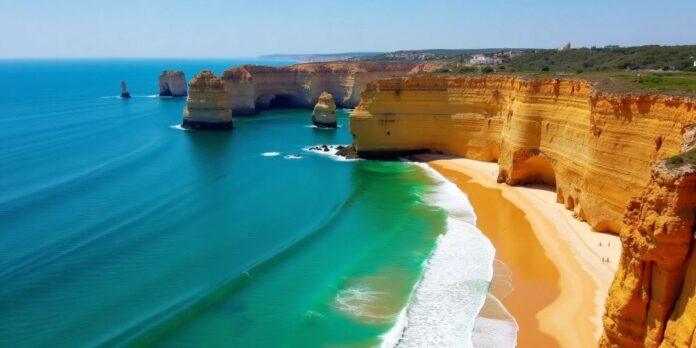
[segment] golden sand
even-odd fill
[[[504,283],[494,281],[492,292],[496,295],[509,292],[501,301],[517,321],[520,328],[518,336],[518,347],[595,347],[601,331],[601,316],[603,309],[603,301],[613,276],[620,253],[620,242],[617,236],[592,232],[587,224],[579,222],[559,204],[555,203],[555,193],[549,189],[537,188],[513,187],[496,183],[497,164],[460,159],[447,159],[443,156],[421,155],[415,159],[424,161],[454,183],[467,194],[478,217],[478,226],[496,247],[496,257],[511,269],[512,291],[495,289]],[[610,262],[604,262],[603,258],[608,258]]]

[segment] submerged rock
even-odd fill
[[[312,116],[312,120],[313,124],[319,127],[326,128],[337,128],[337,120],[335,114],[336,105],[331,94],[327,92],[323,92],[319,97],[318,101],[313,110]]]
[[[313,151],[326,154],[333,155],[341,157],[348,159],[355,159],[359,158],[355,149],[354,145],[346,145],[348,146],[340,145],[320,145],[314,146],[308,148],[309,151]]]
[[[188,95],[186,78],[184,72],[182,71],[164,70],[161,74],[158,81],[159,83],[159,96],[184,97]]]
[[[127,86],[125,81],[121,81],[121,85],[120,83],[121,89],[121,98],[130,98],[131,96],[129,92],[127,90]]]
[[[344,146],[339,146],[335,149],[337,149],[336,155],[339,156],[343,157],[347,159],[355,159],[359,158],[355,147],[351,144],[352,145]]]

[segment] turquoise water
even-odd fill
[[[398,162],[339,161],[302,150],[310,144],[349,144],[347,111],[339,111],[339,130],[331,131],[310,128],[309,110],[273,110],[251,118],[236,118],[233,133],[190,132],[177,129],[186,100],[157,98],[157,76],[162,69],[184,69],[188,78],[205,67],[218,73],[235,64],[273,62],[243,61],[88,60],[84,61],[0,61],[0,167],[0,347],[64,347],[106,345],[206,347],[311,346],[373,346],[392,325],[421,272],[421,266],[445,226],[445,211],[425,204],[420,197],[434,182],[418,167]],[[133,99],[123,100],[117,98],[120,80],[127,80]],[[279,156],[261,156],[268,152],[279,152]]]

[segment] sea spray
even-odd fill
[[[440,236],[432,253],[425,263],[422,278],[415,287],[408,304],[402,311],[392,329],[383,336],[382,347],[409,346],[456,346],[473,347],[472,335],[476,327],[478,335],[492,327],[496,327],[493,321],[483,321],[476,319],[487,300],[489,285],[493,277],[493,265],[495,250],[491,243],[476,227],[476,215],[465,194],[440,174],[425,164],[413,163],[425,170],[436,183],[435,189],[422,197],[425,201],[442,208],[448,213],[446,233]],[[486,343],[485,339],[478,337],[476,343]]]

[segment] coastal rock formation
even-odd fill
[[[283,67],[272,67],[248,65],[227,69],[220,80],[224,87],[225,105],[236,115],[249,115],[265,109],[274,108],[304,108],[311,109],[315,105],[320,94],[324,91],[332,94],[338,107],[353,108],[358,104],[361,92],[369,81],[406,75],[413,70],[422,71],[434,68],[434,63],[420,68],[418,63],[410,62],[336,62],[334,63],[319,63],[301,64]]]
[[[696,255],[692,249],[694,234],[694,214],[696,210],[696,164],[695,127],[686,127],[683,154],[659,161],[653,169],[650,182],[640,195],[631,200],[624,215],[624,226],[621,232],[623,250],[619,266],[607,300],[604,321],[605,330],[600,346],[643,347],[694,347],[695,343],[696,324]]]
[[[619,233],[624,209],[630,198],[638,195],[650,179],[651,168],[656,160],[678,152],[681,140],[681,128],[696,121],[696,102],[687,99],[655,95],[646,96],[614,95],[595,91],[590,83],[581,80],[547,79],[527,80],[519,77],[494,75],[479,77],[453,77],[417,76],[377,81],[369,84],[363,95],[363,100],[350,117],[350,125],[357,151],[365,157],[427,149],[484,161],[498,161],[500,165],[499,181],[514,185],[518,184],[545,183],[557,186],[558,200],[597,230]]]
[[[182,97],[187,96],[187,84],[184,72],[180,71],[165,70],[161,74],[158,79],[159,89],[159,96]]]
[[[356,149],[361,156],[380,156],[427,150],[436,151],[484,161],[498,161],[500,168],[498,180],[511,185],[541,183],[555,186],[558,201],[598,231],[620,233],[622,241],[622,259],[607,300],[602,346],[655,347],[683,347],[696,345],[696,257],[692,249],[696,203],[695,137],[696,103],[693,99],[660,95],[619,95],[597,91],[593,84],[582,80],[546,78],[528,79],[512,76],[493,75],[472,77],[416,76],[371,82],[362,95],[362,101],[349,118]]]
[[[125,81],[121,81],[120,88],[121,86],[121,93],[120,97],[123,98],[130,98],[131,96],[127,89],[127,86]]]
[[[222,82],[212,71],[203,71],[194,77],[190,82],[190,92],[184,114],[182,125],[184,128],[204,130],[228,130],[233,128],[232,114],[225,101],[225,94]]]
[[[332,95],[324,91],[320,96],[317,103],[314,108],[312,115],[312,120],[313,124],[319,127],[326,128],[337,128],[337,121],[335,113],[336,106]]]

